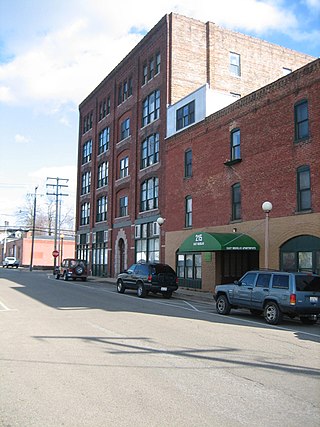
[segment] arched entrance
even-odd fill
[[[310,235],[302,235],[293,238],[284,243],[280,248],[280,269],[286,271],[302,271],[313,272],[320,275],[320,238]]]
[[[127,263],[128,243],[125,231],[121,228],[118,232],[117,237],[115,243],[115,251],[114,268],[115,276],[121,272],[123,272],[127,267]]]

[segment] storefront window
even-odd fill
[[[179,281],[180,286],[195,288],[201,288],[202,268],[202,254],[178,254],[177,259],[177,274]]]

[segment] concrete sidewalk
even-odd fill
[[[213,298],[213,294],[211,292],[207,292],[199,290],[192,289],[180,287],[179,286],[178,290],[173,293],[173,298],[185,299],[196,300],[206,302],[215,303]],[[93,276],[89,276],[88,281],[96,283],[100,283],[105,285],[109,285],[116,286],[116,278],[108,278]]]

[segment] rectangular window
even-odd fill
[[[235,76],[241,76],[240,59],[240,55],[236,53],[232,52],[230,52],[229,55],[229,68],[230,74],[234,75]]]
[[[120,160],[120,178],[124,178],[124,177],[128,176],[129,158],[128,156],[127,156]]]
[[[195,102],[194,100],[192,101],[186,105],[178,109],[176,113],[176,129],[177,131],[195,122]]]
[[[297,169],[297,205],[298,211],[305,211],[311,209],[311,189],[310,170],[309,166],[302,166]]]
[[[96,222],[106,221],[107,217],[107,197],[105,196],[103,196],[97,200],[97,207],[96,218]]]
[[[91,182],[91,172],[87,172],[83,174],[82,175],[82,180],[81,191],[81,195],[87,194],[90,192]]]
[[[110,114],[111,108],[111,102],[110,95],[107,99],[107,103],[106,108],[107,108],[106,113],[107,115]]]
[[[98,154],[100,154],[108,150],[109,149],[110,133],[110,128],[108,127],[104,129],[99,133],[99,141]]]
[[[154,76],[154,69],[155,65],[154,58],[152,58],[151,60],[150,58],[149,65],[149,73],[148,80],[151,80]]]
[[[308,103],[307,101],[303,101],[295,105],[294,109],[295,123],[295,139],[296,141],[301,139],[308,138],[309,134],[308,110]]]
[[[159,254],[160,254],[159,250],[160,246],[159,241],[159,236],[154,234],[153,223],[146,223],[139,226],[141,232],[136,235],[136,262],[152,262],[159,261]]]
[[[192,175],[192,149],[185,151],[185,177],[191,177]]]
[[[141,169],[143,169],[158,162],[159,162],[159,134],[155,133],[146,138],[142,143],[141,148]]]
[[[237,220],[241,219],[241,194],[240,185],[239,183],[232,185],[232,220]]]
[[[155,74],[159,74],[160,72],[161,56],[160,52],[159,54],[158,52],[156,55],[156,65]]]
[[[108,162],[102,162],[98,167],[98,171],[97,188],[99,188],[108,185]]]
[[[118,89],[118,104],[119,106],[122,102],[122,84],[123,83],[119,84]]]
[[[150,178],[142,183],[141,188],[141,198],[140,196],[141,202],[141,212],[145,211],[158,208],[158,178]]]
[[[240,151],[240,129],[236,129],[231,131],[231,160],[236,160],[241,158]]]
[[[123,84],[123,98],[122,96],[123,101],[127,99],[128,97],[128,83],[126,80]]]
[[[128,196],[122,196],[124,197],[120,197],[119,202],[119,217],[127,216],[128,214]]]
[[[161,91],[157,90],[153,92],[144,99],[143,103],[142,116],[142,127],[145,126],[150,123],[159,118],[160,112],[160,92]]]
[[[144,63],[143,69],[142,84],[142,86],[146,84],[147,82],[148,70],[148,66],[145,64]]]
[[[87,140],[89,141],[85,142],[82,148],[82,164],[84,164],[90,161],[91,161],[92,151],[92,140]]]
[[[130,136],[130,118],[128,118],[122,122],[121,125],[121,129],[120,140],[122,140]]]
[[[133,88],[132,77],[130,77],[128,81],[128,97],[130,97],[131,96],[133,92]]]
[[[92,129],[93,123],[93,112],[92,112],[83,117],[83,134]]]
[[[288,275],[284,275],[274,274],[272,281],[272,288],[281,289],[289,289],[289,277]]]
[[[85,225],[89,224],[90,214],[90,203],[87,202],[83,204],[82,203],[81,208],[80,225]]]
[[[185,227],[191,227],[192,225],[192,198],[191,196],[187,196],[185,200]]]

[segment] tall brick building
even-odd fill
[[[77,208],[76,224],[77,230],[77,256],[86,258],[92,266],[93,274],[114,276],[133,262],[143,259],[164,260],[166,250],[165,231],[170,222],[168,214],[178,217],[182,212],[166,208],[166,195],[172,186],[172,174],[166,168],[166,147],[170,143],[165,139],[188,127],[255,90],[310,62],[314,58],[250,37],[223,29],[210,22],[205,23],[175,14],[171,14],[164,17],[80,105]],[[167,219],[161,231],[156,221],[160,216]]]

